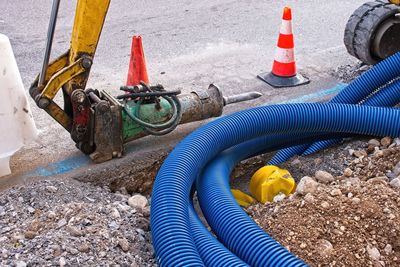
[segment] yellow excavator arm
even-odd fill
[[[48,113],[66,129],[71,132],[73,122],[72,119],[72,107],[70,99],[74,90],[79,89],[84,90],[89,76],[90,70],[99,40],[105,19],[109,6],[111,0],[78,0],[76,10],[73,29],[70,49],[64,54],[49,64],[52,42],[54,34],[59,7],[60,0],[54,0],[53,5],[49,28],[47,45],[45,53],[42,71],[34,82],[31,90],[31,94],[40,108],[44,109]],[[64,98],[64,109],[62,109],[52,100],[62,87]]]

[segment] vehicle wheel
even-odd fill
[[[400,6],[392,4],[387,1],[375,1],[365,3],[354,12],[347,23],[344,35],[344,43],[349,53],[363,62],[370,65],[375,64],[400,50]]]

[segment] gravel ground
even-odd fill
[[[357,77],[361,75],[363,73],[371,68],[372,67],[361,62],[359,62],[355,64],[351,64],[343,65],[338,67],[331,73],[333,77],[335,77],[339,80],[345,83],[349,83]]]
[[[296,193],[285,199],[264,205],[258,204],[249,207],[247,211],[255,221],[275,239],[311,266],[400,266],[400,196],[400,139],[393,141],[387,137],[379,141],[374,139],[366,143],[355,142],[345,147],[336,148],[336,155],[344,164],[339,168],[335,170],[336,174],[331,175],[332,165],[324,164],[320,154],[314,157],[314,161],[318,161],[319,170],[314,173],[315,168],[308,168],[308,176],[303,177],[298,184]],[[296,166],[309,166],[310,160],[302,162],[302,158],[296,158],[291,161]]]
[[[149,231],[149,210],[147,197],[139,195],[131,196],[126,193],[111,193],[108,188],[101,188],[69,180],[63,181],[42,181],[33,183],[28,186],[21,186],[2,192],[0,196],[0,266],[151,266],[155,266]]]

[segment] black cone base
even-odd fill
[[[290,77],[283,77],[277,76],[270,72],[268,73],[263,73],[258,75],[257,77],[272,86],[276,88],[289,87],[293,87],[302,85],[310,83],[310,80],[304,77],[300,74]]]

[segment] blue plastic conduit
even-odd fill
[[[400,76],[400,52],[399,52],[382,61],[366,72],[354,80],[328,103],[356,104],[362,101],[382,86]],[[279,151],[276,154],[268,163],[270,165],[277,165],[283,163],[293,156],[302,154],[311,144],[298,145],[300,146],[286,148]]]
[[[157,176],[153,189],[151,213],[151,226],[154,246],[158,261],[161,266],[205,266],[193,240],[189,216],[190,196],[191,188],[194,181],[208,162],[222,151],[232,146],[254,138],[269,134],[307,132],[337,132],[383,136],[381,135],[399,136],[398,122],[400,118],[400,111],[393,109],[347,105],[329,104],[296,104],[261,107],[252,109],[230,115],[211,122],[192,133],[179,144],[164,162]],[[239,236],[235,236],[239,246],[245,241]],[[272,251],[271,257],[276,256]]]
[[[249,141],[224,151],[208,164],[201,177],[197,179],[198,194],[201,206],[204,211],[207,219],[213,230],[221,240],[228,248],[253,266],[305,266],[305,264],[297,259],[283,248],[266,233],[258,227],[258,225],[247,216],[238,204],[230,192],[229,183],[229,175],[236,163],[242,160],[252,156],[281,148],[284,145],[290,145],[324,139],[333,137],[328,134],[317,136],[311,133],[307,139],[299,137],[295,134],[289,135],[276,135],[259,138],[255,140]],[[233,237],[241,236],[240,241]],[[274,251],[272,261],[270,253]],[[213,257],[213,252],[209,251],[211,257]],[[219,266],[217,265],[210,265],[206,264],[206,266]],[[238,246],[239,242],[243,245]],[[225,211],[229,211],[227,215]]]
[[[391,83],[390,83],[380,90],[366,99],[362,104],[363,105],[369,106],[392,107],[396,105],[400,102],[400,80],[397,80]],[[311,145],[302,155],[306,156],[329,147],[330,146],[338,143],[343,139],[334,139],[330,140],[320,141]]]
[[[206,266],[213,267],[211,266],[220,267],[229,267],[233,266],[242,267],[248,267],[248,265],[241,260],[227,249],[208,231],[200,220],[192,205],[189,205],[189,217],[191,226],[192,234],[193,239],[195,243],[200,256]],[[215,257],[214,255],[219,255],[219,257]]]
[[[189,217],[191,222],[192,236],[201,257],[205,265],[209,267],[236,266],[249,266],[238,258],[214,237],[203,224],[194,210],[193,206],[189,206]],[[238,155],[242,159],[264,153],[268,152],[272,149],[276,150],[282,147],[295,144],[304,143],[332,138],[332,134],[324,134],[316,136],[312,132],[307,139],[300,137],[295,134],[263,137],[258,139],[246,142],[223,152],[225,154],[234,154],[238,159]],[[338,137],[348,137],[348,135],[338,134]],[[244,153],[236,153],[237,150]],[[234,161],[239,161],[235,157]],[[219,257],[215,257],[214,255],[219,255]],[[215,160],[211,164],[212,166]]]

